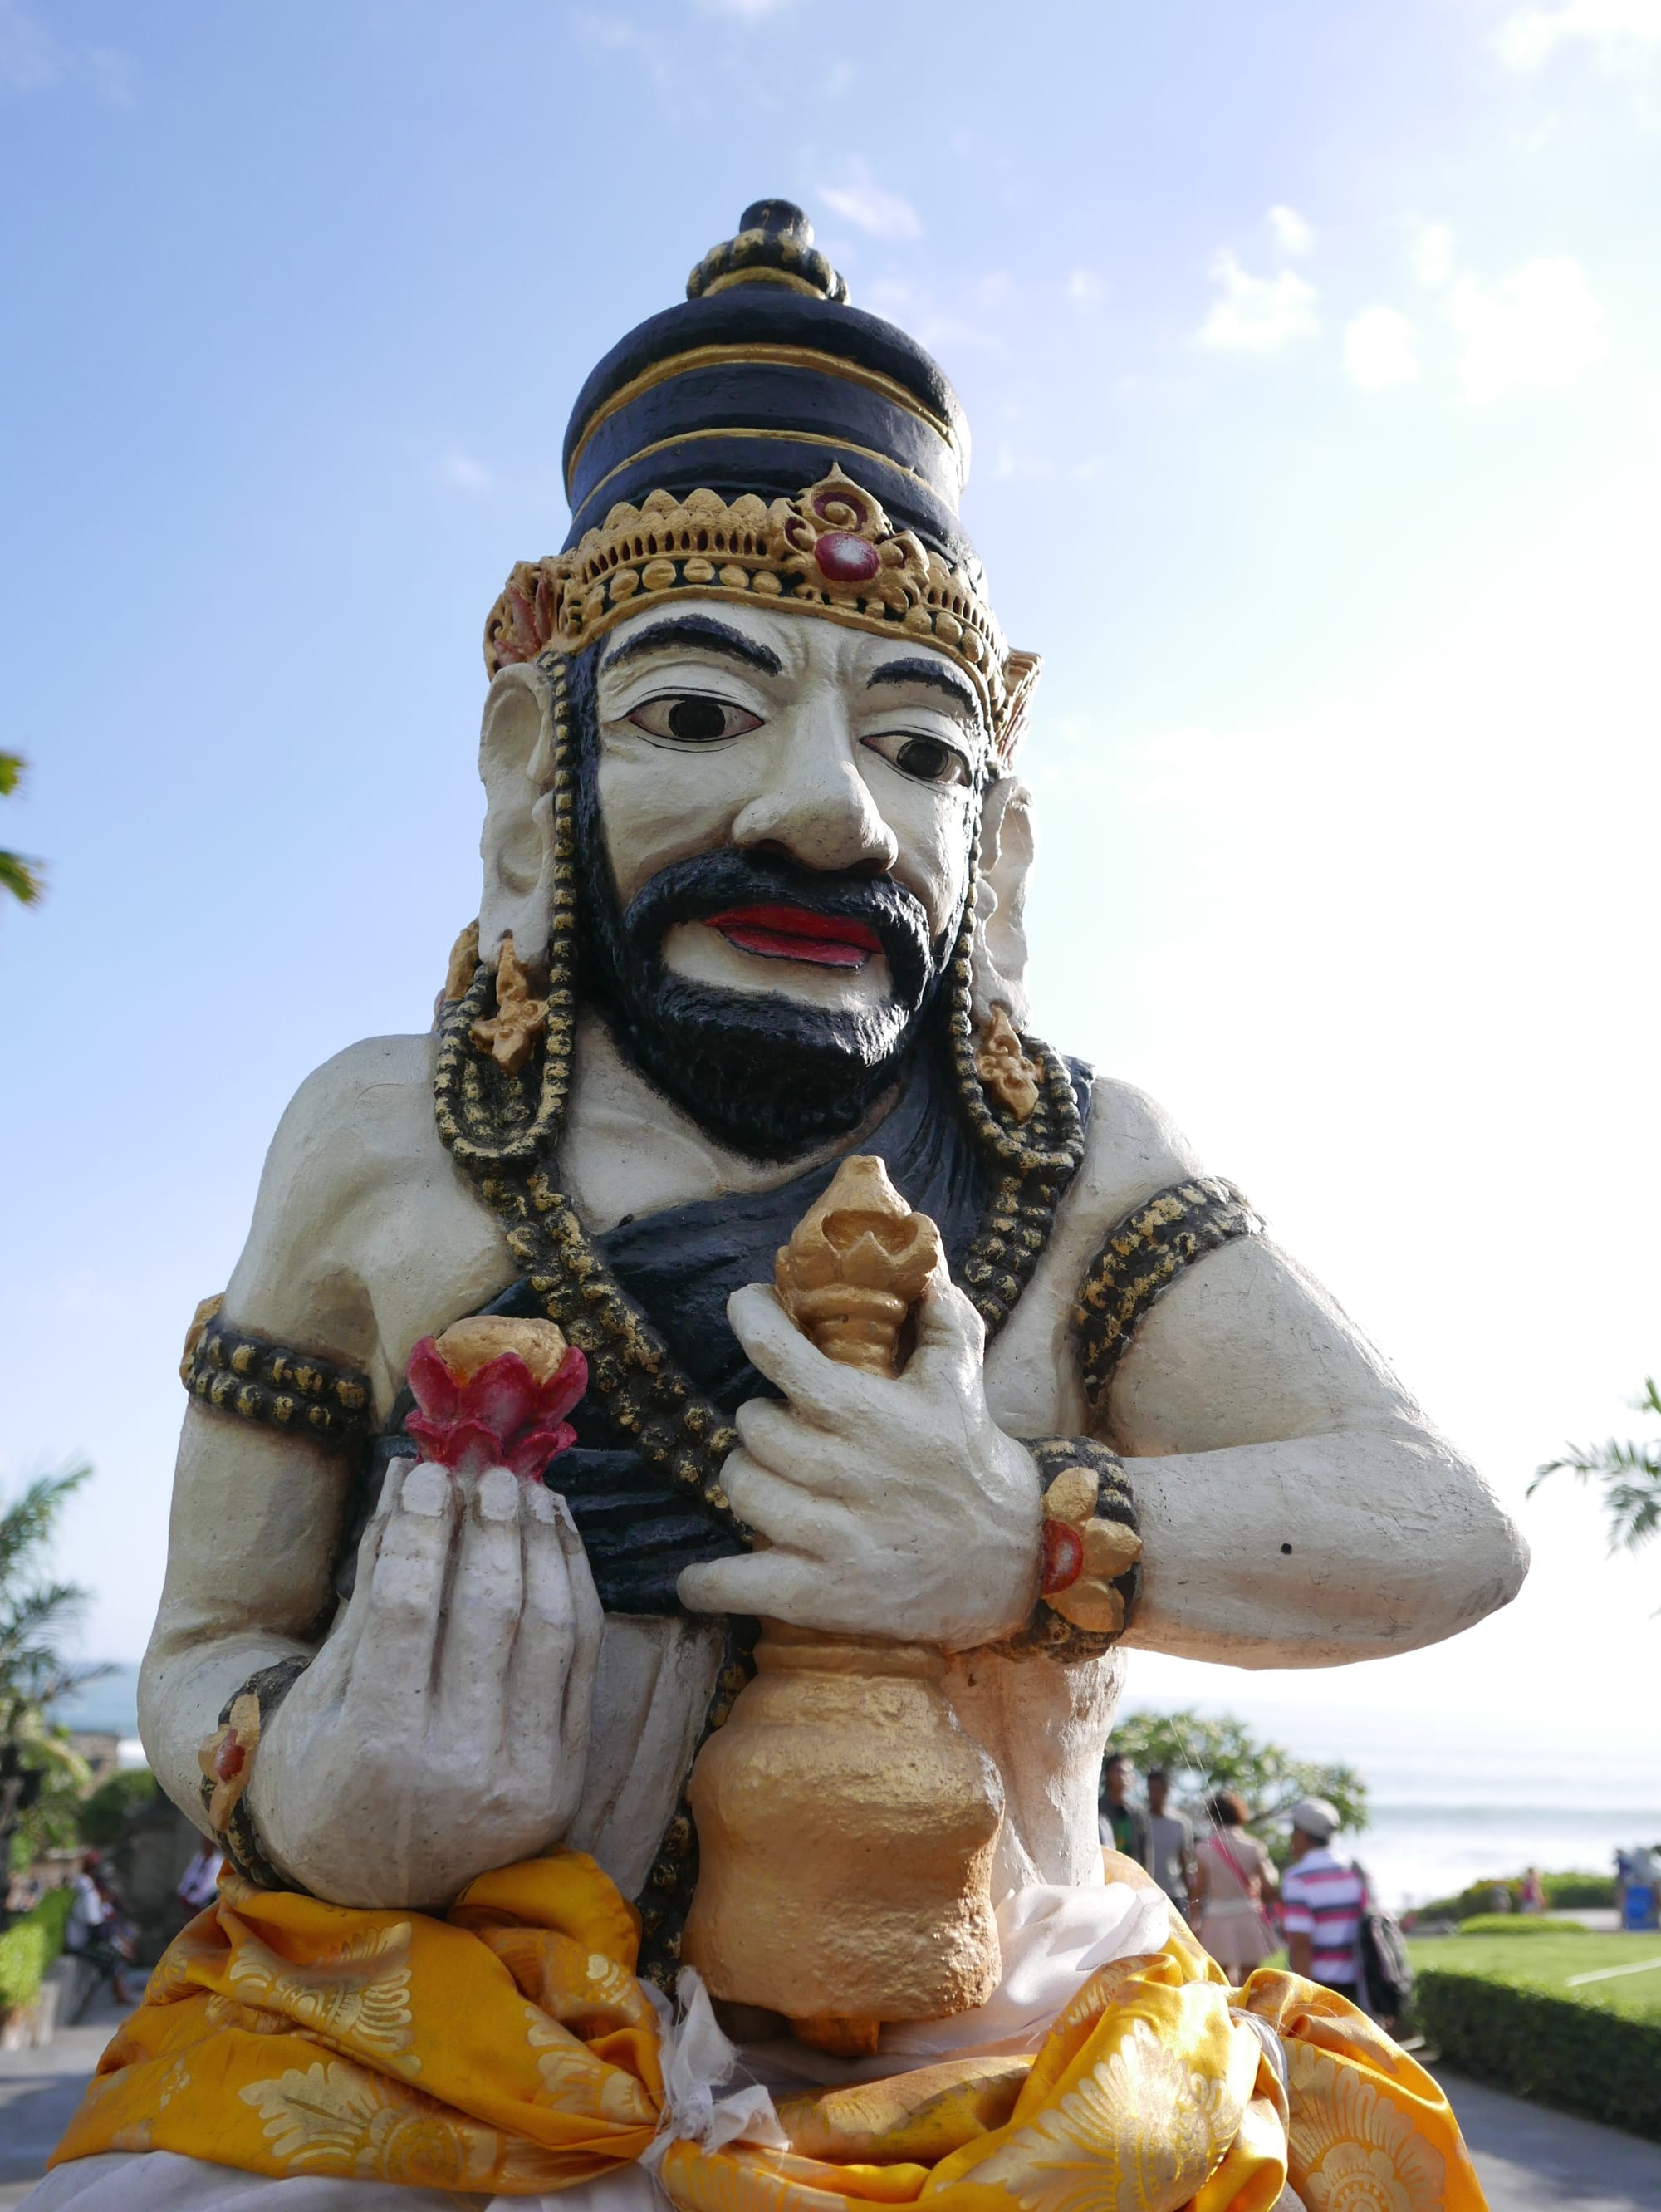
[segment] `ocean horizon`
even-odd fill
[[[1340,1838],[1340,1847],[1365,1865],[1383,1902],[1401,1910],[1453,1893],[1478,1880],[1516,1875],[1531,1864],[1548,1872],[1611,1873],[1616,1849],[1661,1840],[1661,1732],[1589,1723],[1384,1708],[1300,1705],[1247,1695],[1192,1702],[1203,1714],[1231,1713],[1300,1759],[1352,1764],[1368,1785],[1369,1818],[1366,1830]],[[136,1665],[123,1664],[58,1708],[58,1718],[74,1729],[136,1741]],[[1136,1697],[1132,1689],[1125,1711],[1170,1711],[1178,1699]]]

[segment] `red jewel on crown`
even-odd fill
[[[866,540],[850,532],[835,531],[819,536],[814,549],[816,564],[827,580],[837,583],[859,583],[876,576],[880,564],[876,548]]]

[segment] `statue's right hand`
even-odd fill
[[[603,1615],[584,1549],[562,1498],[500,1468],[473,1479],[432,1464],[396,1462],[360,1546],[355,1593],[316,1657],[273,1715],[258,1746],[246,1802],[264,1847],[280,1870],[323,1899],[358,1907],[442,1909],[477,1874],[546,1851],[573,1818],[584,1779]]]

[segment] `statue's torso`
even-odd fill
[[[772,1252],[834,1172],[834,1158],[808,1171],[716,1157],[619,1074],[590,1029],[587,1085],[580,1077],[557,1164],[562,1182],[591,1199],[586,1222],[613,1269],[666,1334],[694,1381],[727,1407],[764,1389],[724,1325],[724,1295],[741,1282],[769,1278]],[[517,1270],[495,1222],[440,1146],[431,1119],[431,1040],[386,1039],[355,1048],[373,1098],[377,1175],[349,1221],[321,1222],[317,1304],[346,1296],[327,1251],[346,1263],[373,1310],[373,1376],[380,1423],[391,1428],[409,1350],[463,1315],[522,1299]],[[570,1841],[592,1852],[628,1895],[643,1881],[684,1778],[721,1659],[722,1630],[672,1606],[673,1555],[645,1598],[625,1579],[601,1593],[609,1607],[586,1781]],[[1096,1879],[1094,1779],[1122,1670],[1117,1656],[1070,1667],[975,1652],[951,1662],[953,1705],[1003,1770],[1008,1809],[999,1875],[1007,1882]],[[1015,1436],[1081,1433],[1088,1418],[1066,1330],[1073,1297],[1100,1234],[1099,1194],[1066,1194],[1031,1284],[988,1354],[985,1376],[992,1417]],[[940,1218],[949,1256],[959,1257],[985,1200],[985,1181],[936,1084],[913,1084],[853,1148],[882,1152],[906,1197]],[[598,1407],[580,1416],[572,1490],[588,1480],[597,1499],[616,1480],[616,1468],[597,1465],[616,1444]],[[618,1209],[631,1189],[658,1201],[649,1210]],[[318,1342],[316,1310],[295,1334]],[[307,1193],[297,1182],[288,1207],[305,1207]]]

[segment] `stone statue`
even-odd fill
[[[573,522],[563,553],[516,568],[487,623],[481,912],[456,948],[433,1033],[354,1044],[303,1084],[274,1139],[243,1257],[191,1329],[166,1589],[142,1681],[141,1727],[162,1785],[231,1855],[220,1904],[175,1943],[31,2204],[349,2207],[399,2181],[411,2205],[568,2193],[573,2205],[824,2206],[934,2191],[943,2205],[1325,2205],[1356,2143],[1401,2185],[1391,2205],[1482,2203],[1440,2093],[1349,2006],[1281,1974],[1232,1996],[1138,1869],[1099,1846],[1095,1783],[1131,1646],[1255,1667],[1335,1665],[1434,1643],[1510,1600],[1525,1569],[1518,1534],[1361,1334],[1147,1098],[1030,1035],[1022,913],[1034,833],[1017,762],[1038,662],[1005,645],[959,514],[969,434],[943,373],[903,332],[852,307],[799,210],[771,201],[694,270],[688,297],[615,345],[579,393],[564,445]],[[694,1942],[704,1979],[681,1968],[700,1856],[688,1780],[755,1672],[757,1620],[767,1650],[915,1650],[931,1718],[986,1782],[985,1840],[964,1847],[997,1921],[990,1975],[933,2021],[872,1999],[757,2003]],[[876,1358],[845,1358],[774,1289],[775,1256],[852,1162],[869,1247],[936,1231]],[[821,1844],[795,1871],[824,1923],[857,1899]],[[804,1719],[782,1731],[810,1778],[821,1740]],[[785,1836],[761,1840],[783,1896],[794,1881]]]

